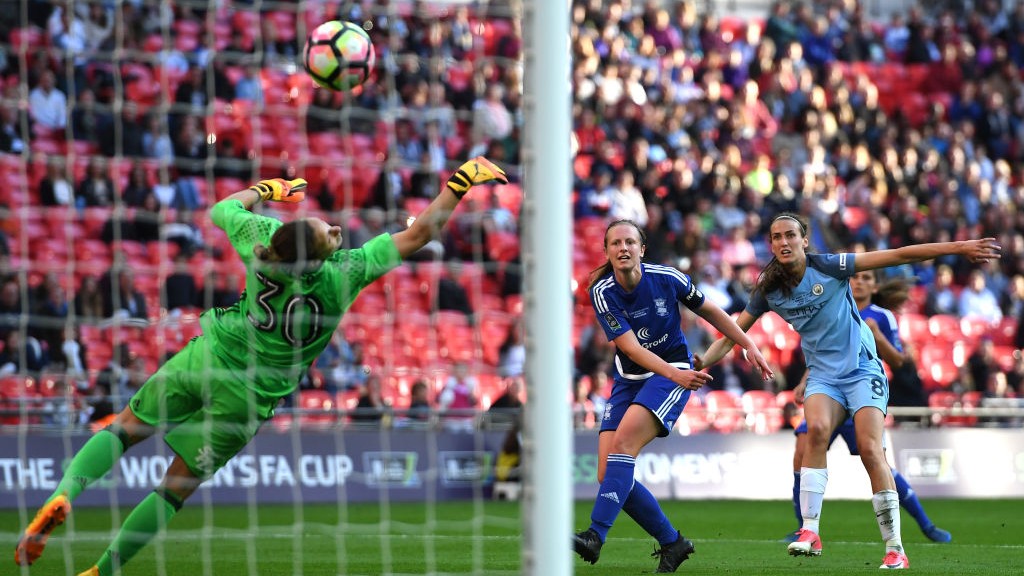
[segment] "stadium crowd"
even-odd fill
[[[118,411],[143,377],[198,330],[197,310],[234,301],[245,276],[205,211],[212,203],[262,177],[306,177],[312,196],[300,210],[346,224],[349,246],[398,227],[435,194],[454,160],[482,154],[509,168],[512,183],[466,197],[448,234],[416,259],[361,294],[326,356],[316,363],[294,405],[303,409],[354,408],[368,395],[371,405],[407,409],[414,386],[436,407],[457,364],[474,372],[461,408],[486,408],[522,370],[518,222],[522,191],[515,177],[520,159],[523,89],[519,21],[502,3],[490,3],[486,14],[461,5],[423,2],[261,3],[262,14],[241,3],[182,4],[31,1],[27,21],[14,11],[1,14],[0,170],[9,188],[0,224],[0,375],[0,422],[84,423]],[[700,3],[573,0],[572,13],[575,327],[577,424],[591,426],[612,364],[586,296],[587,275],[601,260],[600,240],[609,219],[632,218],[648,232],[647,260],[676,266],[729,313],[742,310],[758,269],[771,257],[765,243],[767,216],[785,209],[811,221],[812,250],[832,253],[992,235],[1004,247],[1002,261],[975,267],[957,258],[903,267],[893,274],[911,284],[909,301],[897,315],[905,341],[916,353],[925,390],[944,402],[978,403],[982,397],[1024,397],[1024,210],[1024,3],[980,2],[971,13],[916,8],[873,22],[859,1],[775,2],[763,19],[745,20],[698,10]],[[377,51],[376,79],[349,95],[314,88],[297,63],[304,31],[334,17],[368,23]],[[748,390],[777,394],[796,385],[799,343],[781,326],[757,335],[782,378],[768,391],[737,364],[726,363],[717,385],[737,399]],[[715,336],[697,322],[685,329],[698,351]]]

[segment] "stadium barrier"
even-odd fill
[[[491,496],[496,456],[506,432],[492,431],[474,433],[411,429],[314,431],[295,429],[283,432],[267,427],[248,447],[207,483],[195,497],[218,504],[311,503],[401,501],[465,499]],[[708,434],[686,437],[675,434],[652,444],[637,460],[636,475],[659,498],[690,499],[706,498],[785,499],[791,498],[793,435],[782,431],[775,434]],[[1024,429],[954,429],[891,430],[890,454],[893,462],[922,497],[1024,497]],[[40,432],[31,434],[0,433],[0,509],[35,508],[51,493],[59,479],[61,468],[89,436],[84,433],[65,434]],[[140,500],[158,484],[173,455],[163,442],[149,440],[133,448],[119,463],[115,471],[75,501],[77,506],[103,506]],[[847,455],[841,441],[832,448],[827,498],[868,499],[868,481],[858,458]],[[597,487],[597,434],[588,431],[576,433],[572,466],[574,494],[579,499],[591,499]]]

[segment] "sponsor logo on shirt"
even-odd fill
[[[643,327],[636,334],[639,340],[646,340],[650,339],[650,333],[648,327]]]

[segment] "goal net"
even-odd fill
[[[57,485],[64,466],[93,433],[105,427],[161,364],[201,333],[199,315],[210,308],[232,306],[245,288],[246,269],[226,234],[211,222],[211,206],[262,178],[305,178],[309,189],[302,205],[260,205],[259,212],[284,220],[314,216],[343,227],[346,247],[357,247],[379,234],[405,229],[463,160],[483,154],[505,168],[511,182],[473,189],[438,239],[360,294],[328,346],[252,442],[194,494],[176,520],[125,571],[164,574],[513,573],[519,569],[522,528],[517,504],[494,501],[521,497],[517,459],[523,409],[506,397],[525,399],[522,272],[523,44],[519,1],[239,2],[186,1],[173,3],[23,2],[3,20],[1,173],[5,184],[0,271],[0,331],[4,337],[0,378],[0,506],[11,542]],[[96,561],[133,506],[158,486],[174,455],[157,436],[130,449],[106,476],[84,492],[32,572],[76,574]],[[378,55],[372,80],[346,94],[315,87],[298,59],[309,30],[332,18],[355,22],[368,31]]]

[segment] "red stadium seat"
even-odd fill
[[[321,427],[329,427],[337,423],[338,418],[337,407],[331,394],[323,390],[300,390],[298,397],[298,409],[309,412],[301,413],[300,420],[301,426]]]
[[[931,316],[928,320],[929,332],[933,338],[946,342],[954,342],[963,339],[963,334],[961,330],[961,322],[959,318],[953,315],[939,314]]]
[[[743,393],[741,397],[741,403],[744,412],[746,428],[760,434],[772,433],[781,429],[783,424],[782,412],[776,401],[776,394],[763,390],[751,390]]]
[[[728,433],[743,430],[745,422],[742,404],[738,398],[730,392],[722,390],[712,390],[706,394],[704,401],[710,426],[715,432]]]
[[[708,419],[708,414],[700,397],[692,393],[678,420],[677,427],[679,434],[686,436],[698,434],[706,431],[711,427]]]
[[[955,392],[946,390],[938,390],[929,394],[928,399],[929,408],[940,409],[968,408],[962,404],[960,394]],[[938,414],[933,414],[932,420],[934,424],[946,426],[972,426],[977,422],[977,418],[969,415],[957,416]]]

